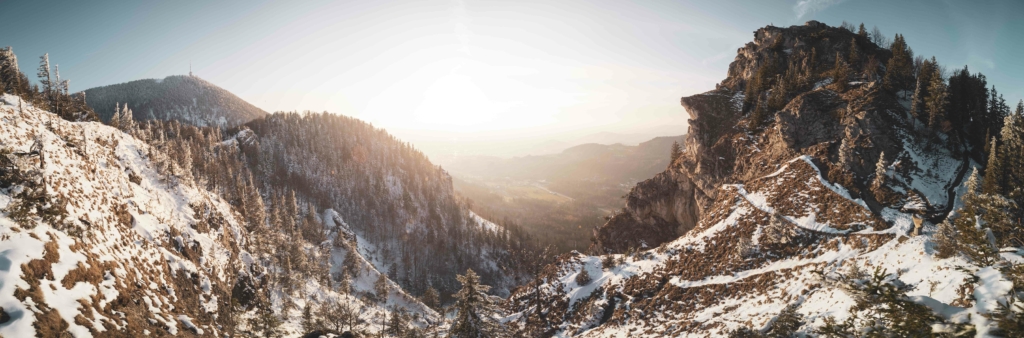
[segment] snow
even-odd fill
[[[36,259],[41,259],[43,254],[43,242],[29,236],[37,232],[30,232],[10,233],[8,229],[12,229],[13,223],[8,218],[0,218],[0,224],[3,228],[3,240],[0,240],[0,306],[11,316],[11,320],[6,323],[0,325],[0,335],[7,337],[30,337],[35,335],[35,330],[32,326],[35,312],[28,305],[21,302],[14,296],[14,291],[19,288],[28,289],[29,284],[19,277],[22,275],[21,267],[30,261]]]
[[[493,232],[497,232],[500,230],[499,226],[492,222],[481,217],[474,212],[470,211],[471,216],[474,221],[483,229]]]
[[[182,324],[186,329],[192,330],[196,332],[197,334],[202,335],[204,334],[204,331],[200,328],[194,325],[191,318],[186,315],[179,315],[177,318]]]
[[[708,285],[750,285],[752,278],[767,276],[783,276],[762,293],[719,295],[709,306],[687,310],[684,320],[718,329],[680,335],[688,336],[722,335],[728,330],[744,326],[760,329],[767,329],[779,312],[788,305],[795,304],[807,323],[800,331],[805,334],[822,325],[826,317],[833,316],[840,321],[849,318],[854,299],[839,288],[822,286],[816,270],[828,275],[843,274],[855,265],[865,272],[880,268],[914,288],[907,293],[910,300],[926,306],[953,323],[970,323],[978,327],[977,337],[991,336],[993,324],[987,317],[1012,290],[1012,283],[994,266],[978,266],[959,257],[941,259],[935,256],[934,225],[926,223],[920,236],[907,237],[914,226],[911,213],[891,208],[882,208],[879,214],[890,226],[883,230],[866,229],[857,231],[835,229],[820,218],[830,205],[816,205],[811,194],[796,192],[801,199],[811,198],[812,205],[805,216],[779,215],[793,226],[834,238],[826,242],[836,244],[828,249],[819,244],[809,253],[773,260],[734,271],[723,271],[693,280],[668,275],[670,285],[685,289],[705,290]],[[601,288],[619,289],[628,278],[664,268],[677,250],[688,249],[698,253],[705,252],[725,233],[732,234],[741,221],[748,220],[756,212],[777,213],[770,203],[772,191],[751,191],[743,184],[721,185],[718,195],[728,191],[738,196],[714,224],[698,224],[694,229],[660,249],[641,252],[635,258],[625,257],[624,263],[608,269],[601,269],[602,257],[578,254],[570,259],[571,265],[558,276],[572,306]],[[947,151],[930,152],[925,157],[914,139],[907,137],[907,156],[919,168],[906,180],[894,171],[894,189],[903,184],[921,194],[930,205],[946,205],[947,192],[963,162]],[[644,320],[628,320],[620,325],[599,325],[587,318],[571,329],[585,331],[560,331],[556,336],[612,337],[663,336],[672,329],[673,319],[662,313],[649,313]],[[853,198],[844,187],[830,183],[807,156],[798,156],[758,180],[774,180],[772,184],[792,186],[795,175],[788,174],[797,165],[807,165],[815,171],[808,182],[797,183],[818,186],[871,213],[863,200]],[[966,308],[949,305],[961,298],[956,291],[972,280],[976,275],[977,283],[973,285],[973,304]],[[1016,249],[1008,248],[999,254],[1006,261],[1015,264],[1024,263],[1024,258]],[[586,269],[594,280],[586,285],[576,285],[575,278],[582,269]],[[759,244],[765,223],[748,233],[754,246]],[[965,192],[964,182],[953,189],[959,198]],[[865,244],[868,237],[885,240],[873,246]],[[616,304],[623,310],[632,305],[628,299],[625,304]],[[953,205],[958,208],[963,203],[956,197]],[[606,305],[607,299],[599,299],[595,304]],[[968,162],[969,166],[977,167],[978,163]],[[849,239],[860,238],[859,243]]]
[[[0,305],[12,319],[0,325],[0,337],[30,337],[36,335],[35,322],[42,309],[52,308],[67,324],[73,337],[91,337],[93,331],[104,337],[106,330],[123,330],[127,322],[114,301],[126,297],[141,301],[140,316],[155,324],[136,334],[177,335],[183,328],[203,335],[224,336],[217,328],[197,313],[217,314],[220,293],[234,283],[227,271],[246,271],[260,260],[244,250],[234,251],[224,244],[228,242],[243,243],[245,234],[230,205],[215,194],[186,183],[173,184],[164,180],[150,160],[148,144],[116,129],[99,123],[72,123],[25,103],[26,111],[20,111],[17,96],[2,95],[0,109],[0,146],[26,151],[37,138],[43,142],[46,155],[43,172],[49,193],[67,197],[67,224],[60,229],[38,221],[30,230],[20,226],[0,211]],[[362,316],[369,321],[373,313],[402,308],[421,315],[416,325],[425,326],[427,321],[436,321],[439,315],[400,290],[393,291],[386,304],[366,304],[355,296],[341,295],[314,279],[302,281],[303,290],[297,294],[322,300],[335,299],[355,304],[363,309]],[[219,231],[201,232],[192,227],[196,222],[192,205],[205,204],[225,222]],[[56,248],[56,261],[48,262],[53,278],[30,279],[21,268],[31,261],[44,259],[45,248]],[[199,303],[193,308],[184,308],[174,277],[184,274],[194,281]],[[65,287],[64,279],[78,269],[92,269],[100,267],[95,283],[77,280]],[[285,336],[300,336],[298,309],[283,313]],[[328,229],[350,231],[342,216],[333,210],[325,210],[322,218]],[[14,296],[16,289],[28,289],[37,283],[42,299],[25,298],[23,302]],[[372,268],[356,287],[367,291],[380,272]],[[198,245],[199,257],[186,258],[175,247]],[[275,309],[281,309],[287,295],[276,290],[270,297]],[[14,191],[0,189],[0,210],[8,206]],[[130,218],[128,223],[121,223],[113,212],[122,207]],[[65,229],[77,226],[84,235],[71,236]],[[130,296],[122,290],[128,285],[139,285]],[[129,180],[129,172],[142,179],[137,184]],[[305,304],[309,299],[291,298],[295,304]],[[71,148],[71,143],[83,143],[78,147]],[[241,314],[241,322],[249,315]]]

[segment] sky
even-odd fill
[[[678,98],[711,90],[724,76],[739,47],[751,40],[758,27],[798,25],[813,19],[837,26],[843,21],[877,27],[888,36],[901,32],[918,55],[933,56],[951,69],[968,65],[973,72],[982,72],[1012,103],[1024,97],[1024,39],[1024,1],[891,1],[859,0],[672,1],[567,0],[521,1],[447,0],[433,1],[194,1],[0,1],[0,46],[12,46],[23,70],[33,76],[40,55],[47,52],[75,91],[134,80],[189,73],[190,62],[193,73],[268,111],[326,111],[349,115],[371,122],[435,155],[450,152],[517,155],[584,140],[612,142],[686,133],[686,116]]]

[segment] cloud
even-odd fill
[[[802,18],[806,15],[815,13],[823,10],[827,8],[844,2],[846,0],[799,0],[796,5],[794,5],[793,9],[796,14],[798,19]]]

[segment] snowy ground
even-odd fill
[[[234,272],[247,270],[253,259],[241,246],[248,238],[230,205],[216,195],[187,183],[164,179],[155,168],[148,145],[112,127],[97,123],[70,123],[10,95],[0,96],[0,146],[26,153],[37,139],[44,147],[43,175],[49,197],[67,200],[67,217],[62,224],[48,224],[37,219],[29,226],[19,225],[5,213],[0,213],[0,306],[12,319],[0,325],[0,337],[28,337],[43,333],[35,326],[44,321],[63,321],[73,337],[105,336],[108,331],[133,330],[131,334],[222,336],[222,331],[213,321],[229,303]],[[349,295],[342,295],[312,279],[300,282],[303,296],[290,299],[300,309],[310,299],[351,302],[359,306],[361,317],[369,322],[378,314],[400,307],[433,319],[438,315],[395,286],[386,303],[368,303]],[[298,309],[284,314],[281,310],[287,295],[274,290],[272,300],[276,311],[283,316],[286,336],[300,336]],[[224,221],[217,230],[198,231],[196,206],[205,206]],[[368,290],[379,273],[368,263],[367,273],[354,284],[358,291]],[[336,231],[347,228],[340,215],[325,213],[325,222]],[[19,166],[24,170],[41,165],[37,156],[21,156]],[[0,189],[0,209],[6,209],[17,191]]]
[[[845,189],[828,183],[806,157],[798,157],[764,179],[781,180],[776,186],[796,184],[791,180],[808,176],[793,171],[815,168],[809,184],[825,187],[824,194],[806,193],[796,199],[816,199],[841,197],[841,205],[811,204],[810,218],[780,214],[790,227],[826,239],[811,241],[813,246],[798,255],[763,261],[748,268],[720,271],[695,280],[669,275],[668,282],[671,287],[699,294],[708,290],[737,290],[715,296],[711,305],[684,309],[680,312],[660,311],[644,316],[644,320],[628,319],[621,325],[611,324],[599,325],[598,317],[563,324],[558,336],[612,337],[720,335],[744,325],[758,330],[766,328],[787,305],[796,304],[806,323],[800,332],[809,333],[823,324],[824,317],[833,316],[840,320],[847,318],[854,300],[841,289],[824,286],[818,273],[832,275],[845,272],[855,266],[865,271],[873,271],[877,266],[899,276],[900,280],[915,287],[908,295],[916,302],[928,306],[952,322],[975,324],[979,337],[987,336],[993,325],[984,315],[994,310],[998,300],[1003,300],[1012,285],[997,269],[972,265],[961,258],[939,259],[935,257],[934,225],[926,223],[923,236],[908,237],[913,224],[910,215],[886,208],[881,216],[890,226],[879,231],[869,228],[856,231],[840,230],[814,215],[814,210],[842,207],[867,210],[864,201],[852,199]],[[570,303],[569,308],[594,296],[595,291],[604,289],[623,290],[623,285],[647,278],[659,278],[674,264],[715,264],[722,256],[710,256],[679,263],[679,252],[687,251],[712,255],[712,246],[733,245],[727,238],[737,234],[751,238],[754,245],[762,234],[763,224],[752,230],[741,225],[758,216],[777,212],[770,202],[773,191],[749,191],[742,184],[721,187],[741,197],[723,210],[728,214],[710,223],[701,223],[692,231],[661,248],[647,251],[632,256],[612,255],[624,261],[612,268],[602,268],[602,256],[587,256],[580,254],[563,263],[558,279]],[[936,192],[929,198],[946,199],[944,190],[953,176],[932,174],[915,177],[917,190]],[[957,292],[972,275],[980,277],[971,294],[975,300],[969,308],[950,306],[961,296]],[[927,160],[934,166],[921,172],[956,171],[957,161],[947,157]],[[577,285],[575,278],[585,268],[594,281],[586,285]],[[598,294],[598,301],[591,305],[599,314],[608,301]],[[753,291],[739,291],[750,285],[768,282],[770,286]],[[682,325],[695,325],[704,328],[696,331],[675,331]],[[1017,253],[1002,253],[1007,260],[1022,260]],[[628,313],[631,303],[616,307]],[[959,194],[963,194],[963,187],[954,190]]]

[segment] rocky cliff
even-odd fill
[[[991,267],[935,256],[936,224],[946,218],[965,192],[965,172],[978,165],[967,156],[970,146],[957,128],[927,128],[922,118],[912,113],[908,89],[884,80],[893,51],[875,45],[865,35],[811,21],[804,26],[759,28],[752,42],[739,49],[726,78],[710,92],[682,98],[681,103],[690,117],[684,154],[664,172],[632,188],[624,208],[597,230],[591,256],[577,253],[563,256],[535,281],[514,293],[507,304],[526,327],[551,328],[535,332],[573,336],[703,336],[813,335],[846,325],[860,329],[865,308],[898,306],[922,318],[903,322],[928,323],[922,330],[987,334],[996,325],[982,315],[996,311],[995,299],[1005,295],[1011,283]],[[895,290],[888,304],[861,291],[867,284]],[[966,302],[957,288],[977,288],[999,291],[973,294],[974,299]],[[913,236],[914,218],[926,218],[920,236]],[[989,279],[979,282],[971,277],[987,274]]]
[[[726,77],[714,91],[682,98],[680,103],[689,115],[684,154],[664,172],[638,185],[628,194],[625,208],[597,231],[595,249],[601,252],[620,253],[631,247],[655,247],[688,232],[705,216],[717,198],[722,184],[738,184],[766,175],[797,156],[807,155],[829,178],[848,185],[854,197],[861,198],[876,213],[883,207],[868,189],[879,158],[884,153],[888,155],[884,162],[899,164],[898,180],[908,185],[901,196],[887,196],[884,206],[899,206],[910,191],[926,194],[933,208],[941,209],[946,206],[947,191],[922,192],[913,187],[914,174],[927,164],[913,161],[916,154],[909,151],[907,135],[918,134],[919,123],[908,117],[905,93],[883,88],[879,80],[885,72],[881,66],[891,57],[891,53],[844,29],[833,28],[813,21],[806,25],[783,28],[769,26],[756,31],[754,41],[739,49]],[[837,60],[845,64],[852,48],[860,51],[860,65],[863,69],[842,84],[833,83],[830,70]],[[773,94],[782,96],[776,110],[765,115],[762,127],[752,127],[758,102],[768,106]],[[962,159],[962,145],[951,140],[928,148]],[[763,78],[778,79],[772,88],[755,87]],[[951,177],[933,177],[938,181],[950,182]],[[842,158],[841,152],[857,155]],[[948,141],[957,135],[942,135]],[[959,168],[963,161],[951,164]]]

